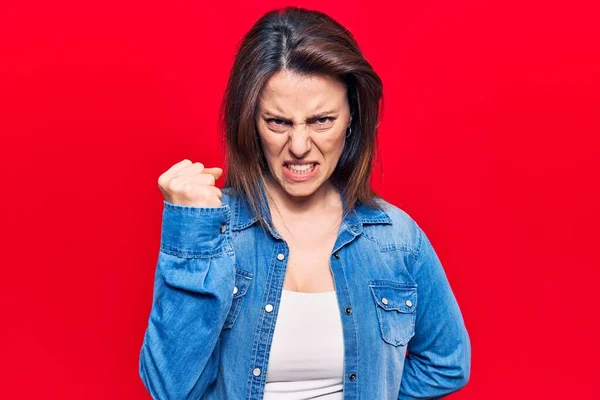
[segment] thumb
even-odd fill
[[[203,171],[203,173],[207,173],[212,175],[216,178],[214,179],[217,180],[221,177],[223,173],[223,169],[216,167],[212,167],[214,168],[205,168]]]

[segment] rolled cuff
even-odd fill
[[[201,207],[177,205],[164,200],[161,235],[161,251],[184,257],[208,257],[223,253],[227,248],[227,237],[229,230],[230,217],[231,213],[229,205],[224,205],[220,207]]]

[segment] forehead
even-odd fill
[[[268,80],[263,89],[259,100],[259,104],[262,108],[267,107],[277,107],[285,109],[292,109],[300,107],[313,110],[321,106],[336,107],[341,106],[346,99],[346,88],[344,84],[337,79],[328,75],[318,74],[309,75],[296,73],[287,71],[279,71]]]

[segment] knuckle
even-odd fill
[[[182,186],[179,192],[187,198],[193,198],[196,190],[196,185],[192,182],[185,182]]]
[[[176,177],[172,179],[165,185],[167,190],[168,190],[172,193],[180,193],[183,189],[184,184],[179,177]]]

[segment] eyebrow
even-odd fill
[[[308,117],[307,120],[312,120],[324,117],[327,116],[331,116],[329,115],[334,114],[337,112],[332,110],[333,111],[325,111],[319,112]],[[262,113],[263,117],[271,117],[282,120],[288,122],[292,121],[290,119],[282,116],[268,111],[266,111]]]

